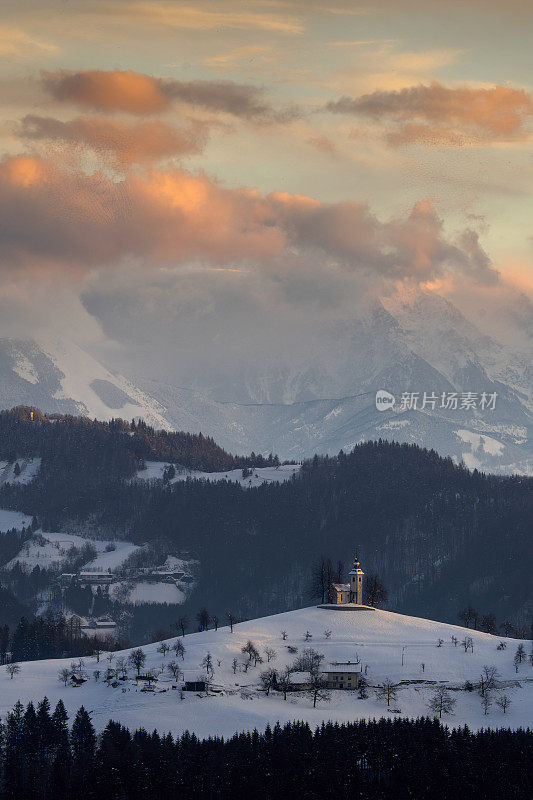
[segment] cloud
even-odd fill
[[[62,70],[57,72],[43,72],[42,79],[45,87],[57,101],[105,112],[124,112],[136,115],[150,115],[166,111],[175,103],[179,102],[210,111],[226,113],[232,116],[261,121],[290,121],[301,114],[295,107],[275,109],[264,99],[265,92],[261,87],[224,80],[212,81],[201,80],[185,81],[159,78],[131,71],[110,71],[94,70],[75,72]]]
[[[0,254],[6,269],[61,267],[65,273],[80,274],[92,269],[131,262],[142,263],[145,268],[175,267],[196,261],[214,266],[242,266],[284,276],[314,270],[366,274],[377,278],[429,280],[450,270],[458,270],[483,283],[497,282],[498,276],[479,244],[476,234],[466,231],[458,242],[449,241],[429,199],[416,204],[408,217],[381,223],[363,202],[324,203],[306,196],[283,193],[261,194],[255,189],[225,187],[204,175],[194,175],[181,168],[128,172],[120,182],[100,173],[89,175],[37,157],[21,156],[4,159],[0,164]]]
[[[200,153],[204,149],[207,139],[207,127],[199,123],[192,123],[188,126],[177,128],[158,121],[129,124],[100,117],[79,118],[64,122],[54,118],[26,115],[17,128],[17,135],[23,139],[35,141],[56,142],[62,145],[66,143],[112,157],[120,167],[135,163],[148,163],[172,156],[181,156]]]
[[[293,35],[303,34],[304,30],[302,22],[295,15],[280,14],[278,10],[273,14],[247,12],[239,6],[237,11],[230,8],[218,11],[208,10],[197,7],[178,5],[168,2],[157,2],[153,0],[149,2],[108,2],[100,9],[104,14],[123,17],[140,21],[144,24],[148,21],[170,27],[201,31],[226,29],[257,30],[278,34]]]
[[[435,82],[428,85],[418,85],[396,91],[378,91],[355,98],[346,96],[328,104],[327,109],[334,113],[368,117],[374,120],[390,121],[397,126],[387,134],[389,143],[395,146],[412,143],[458,146],[470,144],[523,140],[529,137],[528,120],[533,114],[533,97],[524,90],[501,86],[486,88],[449,88]]]
[[[59,48],[55,45],[35,38],[20,29],[6,26],[0,26],[0,57],[29,58],[35,57],[37,51],[40,57],[54,55],[59,52]]]

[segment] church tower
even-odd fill
[[[349,574],[350,594],[350,602],[354,603],[358,605],[362,605],[363,601],[362,586],[363,588],[363,576],[364,574],[360,567],[360,565],[356,554],[352,569]]]

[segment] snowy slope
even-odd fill
[[[125,541],[90,540],[79,535],[61,532],[44,532],[39,530],[25,544],[20,552],[3,567],[8,570],[12,569],[18,562],[24,571],[30,572],[37,565],[42,569],[60,568],[68,559],[72,548],[80,549],[90,543],[97,551],[97,557],[84,565],[83,569],[91,571],[105,571],[112,570],[118,567],[134,552],[140,548],[136,545]],[[106,546],[113,545],[116,549],[106,553]],[[0,522],[3,514],[17,512],[0,512]]]
[[[12,339],[0,339],[0,408],[9,408],[21,404],[35,406],[46,412],[68,413],[106,420],[116,416],[128,419],[143,417],[148,424],[158,428],[170,429],[170,425],[160,404],[125,378],[112,373],[86,351],[72,342],[65,340],[53,340],[31,341]]]
[[[255,468],[250,476],[243,478],[241,469],[231,470],[224,472],[205,472],[183,468],[179,470],[173,479],[168,482],[173,483],[187,480],[188,478],[213,482],[217,482],[226,480],[231,482],[238,483],[246,489],[268,483],[283,483],[298,475],[300,469],[300,465],[281,465],[277,467]],[[143,480],[162,480],[164,471],[170,463],[147,461],[146,469],[138,472],[135,478]]]
[[[32,519],[31,517],[20,512],[3,509],[0,509],[0,533],[5,532],[14,528],[20,530],[25,527],[28,527],[31,523]]]
[[[201,661],[209,650],[214,662],[214,684],[222,688],[220,695],[206,697],[187,692],[182,701],[178,691],[172,691],[167,671],[160,675],[157,688],[168,690],[150,694],[139,691],[131,681],[114,688],[93,680],[92,672],[98,667],[103,672],[109,664],[106,658],[84,660],[90,680],[80,688],[64,687],[58,679],[59,668],[70,665],[70,659],[21,664],[21,673],[11,681],[3,669],[0,673],[0,716],[4,716],[17,700],[37,702],[45,694],[53,704],[62,698],[70,715],[83,703],[90,711],[94,723],[100,730],[111,717],[132,728],[140,726],[178,733],[188,729],[201,736],[216,734],[227,736],[237,731],[298,719],[317,725],[328,719],[343,721],[393,715],[371,690],[369,699],[359,700],[355,692],[333,691],[330,703],[321,702],[315,710],[308,695],[292,693],[285,702],[282,695],[272,692],[267,698],[258,688],[258,674],[266,665],[233,674],[232,659],[242,660],[241,648],[249,638],[262,650],[267,645],[275,649],[278,657],[268,665],[280,669],[292,663],[295,656],[288,654],[287,645],[297,647],[300,652],[309,645],[325,655],[324,663],[360,659],[371,684],[375,685],[387,677],[397,682],[405,681],[393,706],[406,718],[429,714],[427,704],[435,682],[448,686],[457,702],[454,715],[443,720],[449,725],[468,724],[471,728],[531,725],[533,717],[533,668],[524,662],[516,675],[512,660],[518,642],[508,638],[506,650],[496,650],[501,638],[450,625],[383,611],[344,611],[307,608],[236,625],[232,635],[227,627],[189,635],[184,640],[186,652],[181,666],[192,680],[202,673]],[[501,675],[501,680],[514,703],[505,716],[494,704],[484,717],[477,692],[463,691],[464,681],[477,682],[484,665],[496,665]],[[146,645],[147,661],[143,671],[160,669],[173,655],[163,657],[157,650],[158,644]],[[465,653],[463,647],[452,645],[452,635],[461,641],[466,635],[473,637],[474,653]],[[313,635],[308,645],[304,640],[306,630]],[[332,631],[329,640],[323,635],[326,628]],[[281,630],[287,631],[287,641],[281,639]],[[439,637],[443,640],[442,647],[436,647]]]

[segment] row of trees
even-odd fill
[[[0,754],[1,797],[7,800],[58,800],[111,797],[132,800],[209,797],[231,800],[247,800],[251,797],[271,798],[297,795],[311,800],[342,796],[363,797],[373,800],[414,797],[432,800],[501,800],[502,795],[517,800],[530,800],[533,793],[533,732],[504,730],[471,732],[466,728],[450,730],[431,719],[365,721],[346,724],[326,723],[314,730],[300,721],[234,735],[226,740],[214,736],[204,741],[186,732],[178,738],[140,729],[133,732],[112,720],[98,736],[85,707],[78,709],[71,726],[64,705],[60,700],[53,712],[46,697],[36,708],[31,703],[25,708],[18,702],[4,721]]]
[[[459,612],[458,618],[467,628],[471,627],[475,630],[478,630],[495,635],[499,632],[506,637],[524,639],[528,638],[531,632],[527,625],[523,624],[515,624],[509,620],[505,620],[498,625],[496,617],[493,613],[487,613],[481,614],[470,605]]]

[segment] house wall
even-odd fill
[[[326,674],[328,682],[328,688],[333,689],[354,689],[358,687],[361,673],[359,672],[345,672],[339,671],[337,672],[330,672]]]

